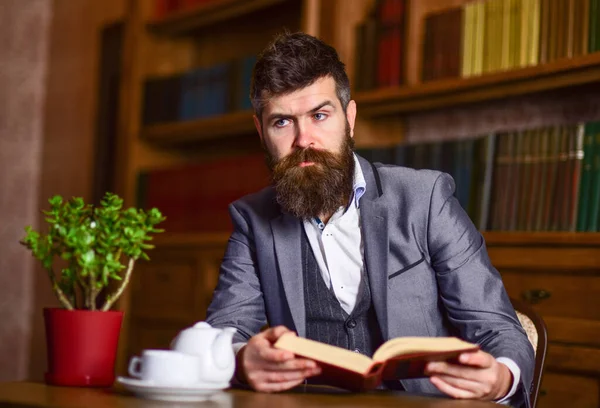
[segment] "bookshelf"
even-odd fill
[[[217,115],[207,115],[189,120],[144,124],[145,83],[150,79],[176,76],[199,67],[208,67],[259,52],[274,35],[285,28],[291,31],[300,30],[314,34],[319,31],[321,14],[330,8],[331,2],[318,0],[213,0],[157,19],[154,0],[127,0],[122,69],[120,81],[119,120],[116,172],[116,192],[124,198],[126,205],[135,205],[138,198],[140,175],[146,171],[169,169],[226,158],[233,160],[250,152],[260,152],[260,143],[255,131],[251,112],[243,109]],[[152,262],[138,264],[131,288],[120,300],[119,309],[126,310],[116,370],[125,375],[129,357],[144,348],[167,347],[173,336],[185,326],[203,319],[215,285],[227,235],[222,233],[184,235],[167,233],[154,242],[158,245],[151,253]],[[208,190],[222,184],[222,178],[216,177],[200,187]],[[197,180],[189,179],[190,186]]]
[[[258,52],[282,26],[316,35],[335,47],[346,64],[351,82],[355,81],[355,26],[366,18],[375,0],[214,0],[157,20],[149,0],[128,0],[128,6],[119,117],[120,129],[117,170],[118,191],[130,205],[136,201],[137,176],[142,171],[204,162],[260,149],[250,112],[246,110],[193,120],[142,125],[143,81],[150,77],[175,74],[197,66],[214,64],[248,52]],[[550,344],[542,396],[537,406],[544,408],[564,406],[600,406],[600,233],[483,231],[491,260],[501,274],[510,295],[531,300],[548,325]],[[407,140],[418,140],[414,124],[416,119],[435,124],[443,113],[461,111],[464,118],[461,133],[486,128],[479,106],[490,104],[506,113],[505,123],[518,119],[511,102],[521,97],[536,96],[529,104],[543,103],[546,95],[550,95],[561,104],[560,92],[600,96],[600,54],[596,53],[471,77],[420,81],[424,22],[427,14],[466,4],[469,0],[411,0],[407,13],[406,80],[403,86],[354,93],[358,108],[356,135],[357,146],[385,147]],[[151,263],[140,263],[131,292],[124,297],[119,307],[126,311],[119,362],[121,373],[131,354],[144,347],[164,347],[181,327],[203,318],[217,278],[219,265],[229,235],[228,231],[192,232],[186,233],[165,233],[155,239]],[[448,121],[427,129],[442,134]],[[571,121],[579,120],[576,112],[568,116]],[[586,119],[600,119],[588,111]],[[239,144],[240,138],[254,143]],[[190,188],[196,187],[190,179]]]
[[[563,59],[544,64],[465,78],[457,78],[434,80],[410,86],[374,90],[357,93],[356,100],[362,115],[369,117],[392,115],[416,114],[436,109],[452,108],[466,104],[486,102],[513,97],[582,86],[596,86],[600,78],[600,52],[568,59]]]
[[[484,231],[483,235],[488,245],[499,246],[519,246],[523,247],[544,245],[549,247],[567,245],[583,248],[588,247],[594,248],[600,246],[600,234],[596,233],[580,233],[558,232],[506,232]],[[584,263],[586,260],[582,260]]]
[[[174,36],[187,34],[204,27],[233,19],[238,17],[242,17],[254,12],[258,12],[272,6],[283,2],[287,0],[221,0],[201,4],[190,10],[184,10],[171,13],[164,18],[156,19],[147,23],[148,30],[154,33],[164,35]]]
[[[217,139],[222,139],[236,137],[242,135],[250,135],[255,136],[256,131],[252,117],[253,112],[249,111],[243,111],[197,120],[152,125],[143,128],[141,132],[141,137],[148,141],[165,146],[174,146],[194,144],[205,142]]]

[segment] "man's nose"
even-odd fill
[[[312,136],[308,125],[304,123],[299,122],[296,128],[295,146],[301,148],[306,148],[314,144],[314,140]]]

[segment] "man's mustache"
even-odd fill
[[[307,147],[308,148],[299,149],[294,151],[286,157],[280,161],[285,162],[286,166],[296,166],[303,162],[311,162],[321,164],[325,164],[330,165],[338,161],[336,155],[330,152],[323,150]]]

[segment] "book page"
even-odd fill
[[[455,337],[398,337],[390,340],[384,343],[374,354],[373,361],[382,362],[392,357],[408,354],[417,353],[431,353],[455,351],[465,351],[478,349],[477,345],[462,340]]]
[[[373,364],[373,360],[364,355],[338,347],[304,338],[291,334],[285,334],[279,338],[274,347],[290,351],[300,356],[336,366],[352,371],[363,374],[367,374]]]

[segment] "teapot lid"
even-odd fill
[[[212,326],[206,322],[205,321],[202,321],[198,322],[191,327],[194,329],[212,329]]]

